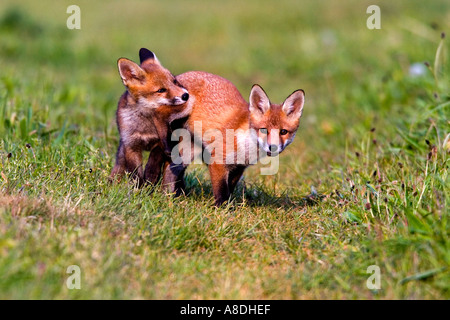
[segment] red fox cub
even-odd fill
[[[149,50],[142,48],[139,53],[141,62],[140,66],[130,60],[123,58],[118,59],[118,69],[123,83],[127,89],[119,101],[116,116],[117,124],[120,136],[120,141],[116,157],[116,162],[111,174],[111,178],[122,175],[127,172],[137,179],[139,185],[148,182],[154,183],[158,180],[161,173],[161,164],[166,160],[166,154],[171,151],[169,147],[170,135],[170,123],[177,119],[187,117],[191,111],[186,103],[189,98],[188,92],[175,78],[168,70],[163,67],[155,55]],[[144,172],[142,157],[142,151],[150,151],[150,156]]]
[[[248,104],[235,86],[228,80],[212,74],[194,71],[185,73],[175,77],[189,92],[191,97],[188,103],[191,113],[185,124],[185,128],[189,131],[191,140],[190,147],[194,150],[196,142],[201,144],[204,161],[206,156],[211,161],[207,162],[216,206],[220,205],[229,198],[246,167],[255,163],[262,155],[275,156],[282,152],[293,140],[297,131],[304,104],[304,90],[295,91],[287,97],[283,104],[272,104],[263,89],[258,85],[253,85]],[[174,148],[172,154],[172,162],[165,172],[163,183],[170,184],[169,189],[179,194],[179,189],[184,187],[183,178],[184,172],[192,157],[185,158],[183,154],[192,150],[181,150]],[[179,156],[184,157],[181,162],[177,157],[177,151]]]

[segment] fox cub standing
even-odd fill
[[[139,53],[141,62],[140,66],[130,60],[124,58],[118,59],[118,68],[123,83],[127,89],[120,99],[116,115],[117,124],[120,136],[120,141],[116,157],[116,162],[111,174],[111,178],[122,175],[127,172],[137,179],[139,186],[146,182],[156,183],[161,173],[161,164],[167,161],[167,154],[171,152],[169,147],[170,135],[170,123],[177,119],[187,117],[190,112],[189,107],[186,103],[189,98],[188,92],[175,78],[168,70],[164,68],[153,53],[143,47]],[[142,151],[150,151],[150,156],[144,172],[142,157]]]
[[[188,103],[191,113],[184,126],[191,134],[191,148],[201,139],[202,148],[219,161],[208,162],[209,171],[216,207],[227,201],[244,171],[249,165],[255,163],[257,159],[251,159],[251,154],[266,154],[270,156],[276,156],[284,150],[293,140],[297,131],[304,104],[304,90],[295,91],[287,97],[283,104],[272,104],[263,89],[258,85],[253,85],[248,104],[238,90],[231,82],[221,77],[204,72],[193,71],[176,76],[177,80],[185,86],[189,92],[191,97]],[[181,193],[184,186],[183,179],[184,172],[190,160],[179,163],[171,163],[166,169],[164,175],[164,181],[171,182],[169,188],[172,192]],[[226,139],[216,139],[220,137],[226,137],[229,130],[234,132],[231,142]],[[240,157],[241,161],[235,161]]]

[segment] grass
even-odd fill
[[[302,2],[284,0],[273,2],[240,1],[214,3],[174,1],[165,3],[78,1],[82,14],[81,30],[66,29],[68,2],[3,1],[0,5],[0,117],[0,299],[450,299],[449,251],[449,184],[448,173],[450,101],[448,39],[441,39],[442,30],[449,34],[448,4],[445,0],[424,4],[420,1],[379,2],[382,22],[380,31],[366,29],[368,1]],[[307,98],[299,132],[293,144],[280,156],[280,171],[274,176],[259,176],[259,166],[250,167],[227,207],[214,208],[208,173],[203,166],[192,166],[186,178],[190,196],[175,198],[162,194],[158,188],[136,189],[131,183],[107,184],[119,139],[113,117],[118,99],[123,90],[116,68],[116,59],[123,56],[136,60],[139,47],[149,47],[175,75],[190,70],[204,70],[224,76],[234,82],[246,98],[253,83],[260,83],[274,102],[280,102],[297,88],[304,88]],[[81,290],[69,290],[66,285],[70,265],[81,267]],[[367,289],[367,268],[373,264],[380,268],[381,289]],[[417,62],[420,75],[414,75],[409,69]]]

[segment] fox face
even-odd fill
[[[251,90],[249,102],[250,120],[250,127],[256,136],[259,148],[263,150],[269,156],[276,156],[282,152],[293,140],[299,125],[300,118],[302,114],[305,94],[303,90],[294,91],[282,104],[272,104],[263,89],[258,85],[254,85]]]
[[[184,104],[189,98],[188,92],[175,78],[170,71],[164,68],[154,54],[146,49],[141,49],[140,53],[142,62],[140,66],[130,60],[124,58],[118,59],[118,69],[123,83],[133,98],[141,107],[146,108],[155,109],[161,106],[176,106]]]

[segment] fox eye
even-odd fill
[[[280,131],[280,135],[285,135],[289,132],[285,129],[281,129]]]
[[[167,91],[167,89],[163,88],[162,88],[158,90],[157,89],[157,93],[163,93]]]
[[[267,134],[268,132],[269,131],[265,128],[261,128],[259,129],[262,134]]]

